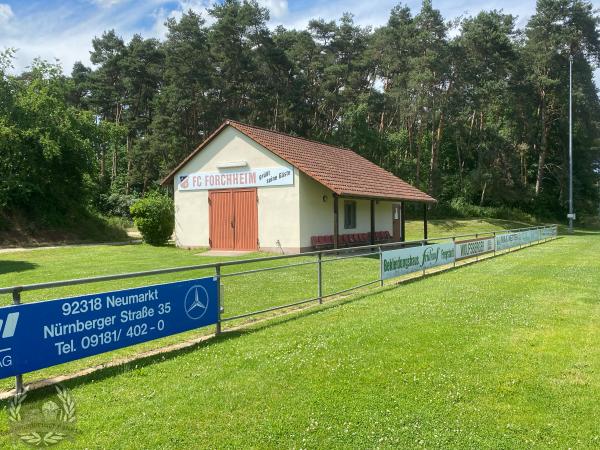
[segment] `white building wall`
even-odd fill
[[[375,206],[375,226],[377,231],[388,231],[393,236],[393,204],[398,202],[383,201],[379,201]]]
[[[340,198],[339,203],[339,211],[340,215],[339,222],[339,234],[363,233],[371,231],[370,216],[370,200],[346,198]],[[393,232],[393,211],[392,206],[394,202],[378,200],[375,205],[375,231],[388,231],[391,235]],[[344,204],[347,200],[356,202],[357,213],[356,228],[350,229],[345,229],[344,226],[345,221],[344,216],[345,211]]]
[[[300,171],[286,163],[282,163],[287,167],[291,167],[294,171],[294,186],[277,186],[258,188],[258,233],[261,250],[269,252],[278,252],[282,250],[286,253],[300,251],[300,228],[299,205],[299,191],[298,182]]]
[[[175,230],[177,245],[185,248],[209,247],[209,219],[208,190],[186,191],[177,191],[177,185],[180,175],[201,171],[226,173],[232,171],[239,171],[239,168],[219,169],[217,165],[235,161],[246,161],[249,169],[282,166],[294,169],[294,185],[287,186],[258,187],[258,233],[261,250],[277,252],[283,249],[286,253],[311,250],[311,236],[333,234],[333,192],[281,159],[232,127],[227,127],[193,158],[174,176]],[[344,198],[339,198],[339,234],[370,232],[370,200],[356,199],[357,207],[357,228],[344,230]],[[375,221],[376,231],[388,231],[392,234],[392,202],[379,200],[375,206]]]
[[[294,184],[290,186],[257,187],[258,205],[258,234],[261,249],[275,251],[280,246],[289,251],[298,251],[300,247],[299,182],[299,171],[243,134],[231,127],[227,127],[181,169],[174,177],[175,226],[176,242],[178,246],[191,248],[196,247],[209,247],[209,219],[208,190],[188,191],[178,191],[177,186],[180,175],[201,171],[226,173],[240,170],[239,168],[219,169],[216,165],[236,161],[246,161],[249,169],[283,166],[294,170]]]
[[[302,248],[308,250],[311,246],[311,237],[319,235],[333,235],[333,192],[308,176],[301,173],[299,177],[300,199],[300,244]],[[339,201],[339,234],[346,234],[370,232],[370,201],[361,199],[348,199],[341,197]],[[388,231],[393,234],[393,213],[392,206],[395,202],[385,201],[378,201],[375,206],[375,231]],[[350,229],[344,229],[344,200],[356,201],[357,207],[357,219],[356,228]],[[322,200],[326,196],[326,201]]]
[[[300,247],[305,250],[310,250],[311,246],[311,236],[324,235],[333,234],[333,195],[332,191],[301,172],[299,179],[300,197],[299,207],[300,225]],[[325,201],[322,200],[326,197]]]

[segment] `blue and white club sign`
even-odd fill
[[[9,306],[0,308],[0,378],[9,377],[151,340],[217,323],[218,317],[217,281],[211,277],[89,295]]]

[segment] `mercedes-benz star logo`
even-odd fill
[[[197,320],[201,318],[206,312],[208,308],[209,298],[207,291],[202,285],[194,285],[187,291],[184,303],[185,312],[190,319]]]

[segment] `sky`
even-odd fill
[[[70,73],[73,63],[79,61],[90,66],[89,55],[92,39],[107,30],[113,29],[126,40],[137,32],[145,37],[164,37],[166,30],[164,23],[168,17],[180,18],[183,12],[191,9],[202,14],[210,21],[206,11],[214,0],[0,0],[0,51],[8,47],[17,48],[14,71],[18,72],[26,68],[36,56],[52,62],[58,59],[66,73]],[[268,8],[271,16],[269,26],[283,25],[289,28],[304,28],[310,19],[317,18],[328,20],[338,19],[345,11],[354,14],[356,23],[364,26],[369,25],[376,27],[386,23],[391,9],[399,0],[257,0],[260,4]],[[500,9],[518,17],[517,26],[522,28],[535,10],[535,0],[433,0],[433,6],[439,9],[446,20],[475,14],[482,10]],[[415,14],[420,8],[421,0],[403,0]],[[596,70],[596,84],[600,87],[600,70]]]

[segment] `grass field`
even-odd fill
[[[242,332],[231,333],[195,348],[119,368],[110,369],[67,384],[77,401],[80,436],[69,448],[338,447],[492,447],[499,448],[546,447],[597,447],[600,443],[600,352],[596,344],[600,335],[600,318],[598,282],[600,234],[580,234],[396,287],[373,290],[318,309],[258,324]],[[135,246],[26,252],[2,255],[3,264],[32,264],[19,272],[0,270],[0,285],[31,282],[157,267],[197,263],[201,258],[180,249]],[[227,311],[266,303],[270,292],[265,283],[277,283],[270,271],[268,277],[251,285],[242,305],[236,305],[235,285],[225,294]],[[330,269],[331,273],[350,285],[375,275],[370,259],[360,258],[364,267]],[[312,271],[288,278],[290,299],[307,291],[306,276],[314,276],[314,265]],[[36,375],[47,376],[95,359],[90,359],[42,371]],[[54,291],[43,295],[61,296],[66,293]],[[0,429],[6,432],[6,421],[0,421]],[[0,446],[11,442],[3,436]],[[34,394],[43,401],[44,392]]]
[[[68,247],[58,249],[38,250],[0,254],[0,286],[21,285],[42,282],[147,270],[159,268],[195,265],[233,259],[202,256],[198,250],[187,250],[170,247],[155,248],[145,245]],[[316,296],[317,271],[313,264],[293,268],[224,279],[224,318],[239,314],[310,298]],[[72,296],[213,275],[212,269],[75,286],[28,292],[23,293],[21,301],[26,302]],[[376,260],[369,258],[358,258],[323,264],[324,293],[328,294],[374,280],[378,277],[379,266]],[[212,327],[157,340],[36,372],[26,375],[28,381],[72,372],[140,352],[157,348],[203,334],[213,333]],[[430,223],[430,237],[442,236],[527,226],[523,223],[489,220],[435,220]],[[289,264],[289,260],[223,268],[223,274],[258,268]],[[407,238],[411,240],[422,238],[422,221],[409,221],[406,226]],[[0,380],[0,390],[13,388],[13,379]],[[0,295],[0,305],[8,305],[13,301],[10,295]],[[262,254],[248,254],[245,258],[256,257]],[[294,262],[301,262],[307,258],[300,258]]]

